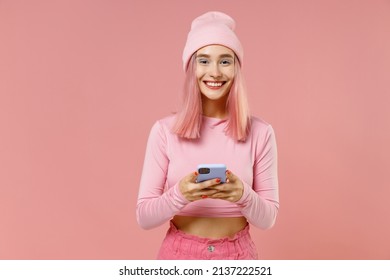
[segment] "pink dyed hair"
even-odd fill
[[[202,123],[202,109],[201,94],[197,82],[195,71],[196,71],[195,54],[193,54],[188,65],[184,86],[184,92],[183,105],[181,109],[176,115],[176,121],[173,127],[172,131],[181,137],[189,139],[195,139],[200,137],[200,130]],[[245,141],[250,130],[250,115],[245,86],[240,67],[239,60],[235,56],[235,73],[234,80],[229,93],[226,105],[228,114],[227,123],[225,130],[226,134],[237,141]]]

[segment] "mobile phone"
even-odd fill
[[[220,178],[222,184],[226,182],[226,165],[224,164],[201,164],[197,166],[198,172],[197,182],[201,182],[207,180],[213,179]]]

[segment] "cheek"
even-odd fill
[[[202,71],[198,70],[195,72],[196,77],[199,82],[200,78],[201,80],[204,75],[204,73]]]
[[[235,76],[235,72],[233,67],[232,69],[230,69],[227,71],[226,71],[225,75],[231,80],[233,80]]]
[[[203,85],[203,84],[202,80],[204,76],[204,74],[200,72],[197,72],[195,73],[198,86],[198,87],[202,87]]]

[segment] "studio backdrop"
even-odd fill
[[[114,0],[55,1],[0,0],[0,259],[154,259],[169,224],[147,231],[138,228],[135,216],[136,201],[147,138],[151,127],[155,121],[176,111],[179,105],[184,76],[181,63],[182,52],[192,19],[207,11],[218,10],[231,15],[237,22],[236,30],[244,47],[244,71],[252,114],[272,124],[276,134],[279,157],[280,211],[274,228],[264,231],[252,227],[251,232],[262,259],[390,259],[390,253],[390,168],[390,82],[390,2],[383,0],[348,0],[248,1]]]

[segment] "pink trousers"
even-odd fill
[[[215,259],[219,260],[226,259],[257,259],[258,257],[256,249],[249,233],[249,224],[232,238],[210,239],[191,235],[177,229],[173,223],[171,222],[165,238],[158,253],[157,259],[162,260],[210,260]]]

